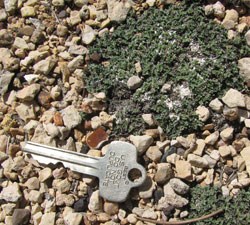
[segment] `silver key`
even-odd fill
[[[115,202],[122,202],[126,200],[131,188],[140,186],[146,180],[146,171],[141,165],[137,163],[137,153],[136,149],[132,144],[120,141],[113,141],[104,157],[94,157],[79,153],[31,142],[26,142],[23,148],[23,151],[32,155],[34,159],[42,163],[48,164],[51,163],[55,164],[61,162],[64,166],[69,168],[74,171],[89,175],[94,176],[99,178],[99,187],[100,195],[107,200]],[[131,175],[134,172],[140,175],[138,179],[133,180]]]

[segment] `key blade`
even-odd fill
[[[66,167],[70,168],[73,171],[79,172],[85,174],[94,176],[98,177],[98,171],[97,164],[100,158],[88,156],[87,155],[75,152],[57,148],[40,144],[32,142],[26,142],[22,150],[27,153],[31,155],[34,159],[41,163],[46,164],[53,163],[51,164],[61,163]]]

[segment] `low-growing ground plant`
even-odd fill
[[[199,105],[206,105],[214,98],[222,95],[231,87],[243,90],[243,82],[239,75],[237,64],[237,60],[245,56],[250,52],[246,45],[244,37],[239,35],[234,40],[228,40],[226,30],[222,27],[206,17],[200,1],[185,1],[180,4],[167,6],[163,9],[151,8],[139,16],[132,12],[124,23],[116,27],[115,31],[96,41],[90,48],[90,55],[101,56],[101,62],[90,61],[85,79],[88,92],[95,92],[104,91],[107,95],[109,103],[108,109],[109,113],[116,113],[117,118],[113,133],[119,135],[124,135],[140,133],[146,128],[140,116],[144,113],[152,113],[162,128],[169,137],[173,137],[195,131],[202,125],[194,112]],[[127,86],[127,80],[134,75],[138,75],[143,81],[141,87],[132,92]],[[136,62],[141,65],[142,71],[137,73],[135,67]],[[172,89],[163,91],[164,84],[169,84]]]
[[[189,218],[196,218],[218,210],[219,208],[224,209],[224,213],[221,214],[215,217],[211,218],[195,223],[195,225],[250,225],[250,216],[249,212],[250,204],[250,190],[241,190],[236,197],[223,197],[221,192],[219,188],[211,187],[204,187],[196,186],[191,189],[190,194],[190,202],[188,212],[189,210]]]

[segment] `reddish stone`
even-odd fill
[[[84,128],[87,130],[91,130],[92,129],[91,122],[92,121],[86,120],[84,122]]]
[[[60,112],[56,112],[54,115],[53,119],[56,126],[63,126],[64,125],[63,120],[63,119]]]
[[[52,99],[49,92],[45,91],[41,91],[38,96],[38,101],[40,105],[46,108],[49,108],[50,106],[51,99]]]
[[[101,127],[100,127],[95,130],[89,135],[87,137],[86,141],[87,145],[91,148],[98,148],[101,144],[102,143],[107,140],[108,140],[108,135],[105,130]]]

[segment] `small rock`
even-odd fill
[[[217,162],[220,158],[220,155],[218,150],[213,150],[212,152],[211,150],[210,156],[211,158],[216,160]]]
[[[47,91],[41,91],[38,95],[37,100],[38,98],[38,103],[45,108],[49,108],[50,107],[51,97],[50,93]]]
[[[158,216],[157,217],[157,213],[153,210],[155,209],[150,208],[148,209],[147,209],[143,212],[142,216],[143,218],[147,218],[151,219],[156,220]]]
[[[226,128],[220,132],[220,136],[222,139],[222,140],[226,142],[227,141],[231,140],[233,137],[234,129],[233,127],[230,127]]]
[[[229,191],[228,187],[224,186],[221,187],[222,193],[222,194],[225,198],[226,197],[230,195],[230,189]]]
[[[223,19],[225,15],[225,8],[223,4],[219,1],[218,1],[214,4],[213,5],[214,16],[218,17],[219,19]]]
[[[60,112],[56,112],[54,115],[53,120],[56,126],[63,126],[64,125],[62,116]]]
[[[250,47],[250,30],[248,30],[245,35],[246,41],[248,46],[249,45]]]
[[[13,36],[9,31],[5,29],[1,29],[0,32],[0,46],[7,46],[11,45],[14,41],[14,37]]]
[[[38,225],[50,225],[48,224],[53,225],[55,224],[55,219],[56,213],[54,212],[49,212],[51,213],[46,213],[42,216],[41,221],[42,222]]]
[[[96,34],[93,28],[85,24],[85,26],[82,33],[82,40],[83,44],[89,45],[90,44],[95,40],[96,36]]]
[[[8,202],[18,202],[18,201],[22,196],[21,192],[20,191],[18,183],[15,182],[11,184],[6,187],[3,188],[0,194],[0,199],[2,199]]]
[[[57,7],[61,7],[65,5],[65,1],[63,0],[52,0],[52,5]]]
[[[153,195],[153,191],[155,190],[156,186],[152,179],[153,178],[147,177],[143,185],[139,187],[139,194],[140,198],[147,199],[152,197]]]
[[[25,132],[29,134],[33,134],[35,130],[35,129],[39,124],[39,122],[35,120],[30,120],[23,128]]]
[[[43,124],[45,130],[48,134],[50,136],[53,138],[57,137],[58,135],[59,137],[60,132],[58,128],[58,127],[51,123],[47,123],[49,124]]]
[[[50,72],[54,67],[56,63],[56,61],[50,57],[47,58],[36,63],[33,67],[35,73],[37,74],[41,74],[48,75]]]
[[[7,145],[8,143],[8,137],[5,135],[0,135],[0,144],[1,142],[0,148],[0,152],[6,152]]]
[[[237,120],[239,116],[239,111],[238,107],[231,108],[226,106],[226,104],[223,109],[223,114],[227,120],[232,121]]]
[[[201,121],[204,122],[208,120],[210,116],[210,112],[209,112],[208,108],[207,108],[203,106],[199,106],[196,111],[196,113]]]
[[[154,119],[152,114],[143,114],[142,117],[145,123],[146,123],[151,127],[156,125],[156,121]]]
[[[6,21],[7,19],[7,15],[6,11],[2,8],[1,10],[0,8],[0,22]]]
[[[193,154],[189,154],[187,159],[188,161],[188,163],[189,161],[191,165],[199,168],[207,168],[208,166],[208,162],[203,158],[199,156]]]
[[[208,162],[209,169],[210,168],[214,168],[217,162],[217,160],[213,159],[213,158],[206,154],[202,157]]]
[[[14,43],[13,42],[13,47],[17,48],[15,49],[19,49],[28,50],[29,48],[29,47],[24,39],[20,38],[21,37],[16,37]]]
[[[130,135],[129,138],[129,139],[135,146],[137,150],[140,155],[144,153],[153,142],[153,138],[152,137],[147,135],[139,136]]]
[[[12,73],[7,71],[1,70],[0,73],[0,95],[1,95],[5,94],[8,90],[9,84],[10,84],[12,80],[15,75],[15,73]]]
[[[52,170],[48,167],[46,167],[40,171],[39,172],[39,180],[40,182],[44,182],[50,178],[51,176],[52,178]]]
[[[87,136],[86,141],[87,145],[91,148],[99,148],[103,142],[107,141],[108,139],[108,135],[105,130],[101,127],[98,128],[91,133]]]
[[[15,209],[13,214],[12,217],[12,224],[15,225],[20,225],[27,224],[29,221],[31,213],[30,212],[28,209]]]
[[[42,197],[43,197],[41,193],[40,192],[35,190],[31,190],[28,195],[28,200],[32,202],[33,203],[42,203]]]
[[[88,207],[87,200],[86,198],[81,198],[75,202],[74,205],[74,211],[77,212],[84,212],[86,211]]]
[[[108,17],[109,17],[111,21],[121,22],[125,20],[129,11],[131,7],[131,3],[129,3],[129,1],[120,2],[116,0],[108,0],[107,3],[108,13]]]
[[[181,160],[177,160],[175,164],[176,168],[177,175],[176,176],[183,179],[188,180],[192,179],[192,171],[191,164],[189,162]]]
[[[197,139],[196,142],[196,146],[193,152],[195,154],[199,156],[202,156],[204,150],[206,145],[205,141],[202,139]]]
[[[72,212],[68,213],[65,217],[64,215],[64,220],[65,224],[70,225],[80,225],[82,221],[83,215],[80,213],[70,213]]]
[[[11,14],[14,13],[17,8],[17,6],[18,0],[5,0],[4,3],[4,5],[6,12],[11,13]]]
[[[21,13],[22,17],[26,18],[27,17],[34,17],[36,15],[34,7],[30,6],[25,6],[21,8]]]
[[[229,146],[220,146],[219,148],[219,152],[222,158],[224,158],[230,155],[231,155],[231,151]]]
[[[32,101],[40,90],[41,87],[40,84],[32,84],[28,86],[17,92],[16,97],[22,100],[27,101]]]
[[[245,126],[245,127],[250,128],[250,119],[246,119],[244,120]]]
[[[157,171],[155,175],[154,179],[157,183],[162,184],[166,182],[172,178],[174,174],[170,164],[168,163],[158,163],[157,166]]]
[[[215,132],[211,134],[205,138],[205,143],[210,145],[214,145],[217,141],[219,137],[219,133],[220,132],[216,131]]]
[[[213,183],[214,177],[214,169],[210,169],[207,171],[207,175],[204,181],[206,183],[204,184],[211,185]]]
[[[137,220],[136,215],[134,214],[129,214],[127,217],[127,221],[131,224],[136,224]]]
[[[69,191],[71,187],[71,184],[67,178],[66,178],[63,180],[59,181],[56,185],[57,190],[61,192],[61,193],[65,193]]]
[[[240,93],[240,92],[236,90],[231,88],[225,95],[222,99],[225,104],[229,107],[233,108],[234,107],[245,107],[245,100],[244,95]]]
[[[34,109],[34,106],[32,104],[28,103],[22,103],[15,108],[15,109],[17,113],[22,120],[27,121],[33,119],[37,118],[36,117]]]
[[[80,11],[74,10],[73,9],[70,13],[69,23],[73,26],[77,25],[77,24],[81,23],[81,18]]]
[[[155,162],[159,162],[160,158],[161,160],[162,153],[157,146],[151,146],[151,148],[150,146],[146,152],[146,156],[150,159]]]
[[[168,183],[177,194],[181,194],[182,195],[186,194],[189,190],[189,186],[179,179],[177,178],[172,178]]]
[[[81,68],[84,62],[83,56],[79,55],[76,57],[72,59],[74,60],[71,60],[68,64],[69,73],[70,72],[74,72],[76,69]]]
[[[63,109],[61,113],[63,118],[64,125],[70,130],[78,125],[82,122],[82,119],[77,109],[72,105],[70,106],[66,107],[68,108]]]
[[[129,89],[134,90],[138,89],[141,85],[142,85],[143,81],[139,76],[133,76],[129,78],[127,82],[127,85]]]
[[[113,215],[118,213],[119,209],[119,205],[117,203],[109,202],[105,202],[104,205],[104,212],[105,212],[109,215]]]
[[[29,189],[32,190],[38,190],[40,186],[39,179],[37,177],[34,177],[30,178],[26,181],[24,185]]]
[[[218,113],[221,113],[223,108],[223,104],[221,102],[218,98],[216,98],[209,103],[209,107],[214,111]]]
[[[238,23],[239,15],[237,11],[233,9],[229,9],[231,10],[226,10],[226,14],[224,18],[224,21],[229,20],[234,21],[232,22]]]
[[[250,80],[250,57],[247,57],[243,58],[239,60],[238,59],[238,64],[239,72],[242,77],[246,82]]]
[[[99,190],[95,191],[94,191],[91,196],[89,202],[88,208],[91,212],[96,213],[101,212],[102,210],[103,202],[100,196],[99,195]]]

